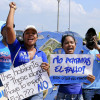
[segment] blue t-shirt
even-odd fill
[[[88,85],[83,84],[83,88],[90,89],[100,89],[100,64],[97,60],[96,54],[99,54],[98,50],[94,49],[93,50],[89,50],[86,46],[83,46],[83,50],[82,48],[83,52],[82,54],[92,54],[94,57],[93,70],[93,74],[95,77],[95,81],[92,83]]]
[[[1,40],[0,42],[0,73],[10,70],[10,66],[12,65],[11,60],[10,52],[8,48],[8,47],[5,46],[2,42]]]
[[[8,46],[10,50],[11,54],[11,59],[13,63],[13,60],[17,52],[18,52],[18,54],[15,59],[14,63],[14,67],[16,67],[29,62],[30,60],[27,49],[25,48],[24,44],[20,44],[20,42],[16,39],[14,43],[12,44],[8,44]],[[48,62],[46,54],[42,51],[36,48],[36,52],[33,58],[34,59],[36,60],[37,58],[37,63],[39,59],[43,61],[41,62]],[[19,49],[20,47],[21,47],[20,51]],[[17,51],[19,50],[19,52]]]

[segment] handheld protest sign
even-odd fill
[[[33,60],[31,61],[30,62],[17,67],[1,74],[0,76],[3,84],[5,88],[7,96],[8,96],[9,100],[20,100],[28,97],[38,93],[52,87],[52,85],[48,76],[47,72],[40,67],[40,64]]]
[[[62,84],[75,83],[88,82],[86,83],[90,82],[87,80],[87,75],[90,75],[88,74],[92,75],[93,61],[93,57],[92,55],[82,54],[51,54],[50,57],[50,77],[52,84]]]

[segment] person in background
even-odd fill
[[[5,23],[1,26],[1,30],[2,40],[0,42],[0,73],[2,73],[6,71],[10,70],[11,64],[12,66],[10,53],[6,40],[6,32],[7,34],[6,29],[6,23]],[[0,82],[0,86],[3,86],[1,80]]]
[[[95,76],[95,80],[92,84],[86,85],[84,83],[83,88],[83,94],[84,100],[92,100],[94,97],[95,96],[98,94],[100,96],[100,65],[99,61],[97,61],[97,55],[95,54],[100,54],[100,48],[97,43],[97,36],[96,32],[94,28],[90,28],[90,30],[89,28],[85,36],[86,41],[86,45],[84,45],[81,53],[79,54],[90,54],[94,56],[93,71],[93,75]],[[94,100],[99,100],[100,98],[100,97],[97,99]]]
[[[57,95],[57,99],[55,100],[83,100],[82,91],[82,87],[81,83],[74,83],[70,84],[60,84],[59,87]],[[76,46],[76,42],[74,36],[70,35],[64,35],[63,37],[62,35],[61,45],[65,52],[65,54],[74,54],[74,53]],[[94,80],[93,76],[91,80],[90,78],[89,81],[93,82]],[[89,75],[88,78],[89,78],[93,75]]]
[[[35,61],[37,58],[37,61],[42,61],[41,67],[48,72],[49,75],[49,65],[48,63],[46,54],[42,51],[37,48],[36,46],[36,42],[38,37],[37,30],[35,27],[36,26],[31,25],[28,25],[25,29],[23,35],[23,39],[24,43],[23,44],[19,44],[21,43],[16,39],[16,37],[13,27],[14,19],[14,15],[16,8],[16,4],[13,2],[12,2],[9,4],[10,8],[6,24],[7,24],[7,41],[9,49],[10,49],[12,62],[13,62],[13,58],[14,59],[16,53],[18,52],[18,53],[15,59],[14,63],[14,67],[16,67],[29,62],[29,61],[34,59]],[[30,97],[29,97],[23,100],[43,100],[43,93],[41,93],[43,92],[39,93]]]
[[[6,32],[7,34],[6,29],[6,23],[5,23],[1,26],[1,30],[2,40],[0,42],[0,73],[6,72],[6,71],[10,70],[12,65],[10,52],[8,46],[7,42],[6,41]],[[6,92],[5,92],[1,79],[0,82],[0,88],[2,89],[4,90],[2,90],[4,95],[3,96],[7,98]]]
[[[98,36],[97,39],[97,44],[100,45],[100,40]]]

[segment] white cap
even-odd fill
[[[29,29],[32,29],[36,31],[37,34],[37,30],[35,26],[33,25],[27,25],[24,31],[24,32]]]

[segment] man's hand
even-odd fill
[[[91,83],[93,83],[95,79],[95,76],[91,75],[88,75],[87,78]]]
[[[94,48],[98,50],[100,54],[100,47],[98,46],[97,39],[96,37],[93,37],[94,44]]]

